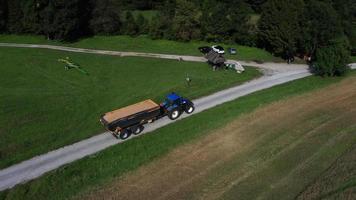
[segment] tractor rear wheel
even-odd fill
[[[170,112],[168,116],[170,118],[168,119],[174,120],[178,119],[181,114],[180,110],[176,108],[174,109]]]
[[[131,131],[130,131],[126,129],[125,129],[121,131],[119,135],[120,139],[125,140],[131,136]]]

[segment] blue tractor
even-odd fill
[[[164,115],[168,115],[168,117],[172,120],[178,119],[180,115],[184,112],[185,112],[188,114],[190,114],[194,112],[195,108],[193,103],[189,100],[180,96],[175,93],[170,93],[172,94],[167,95],[165,101],[160,105]]]

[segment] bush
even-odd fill
[[[349,61],[349,44],[347,39],[345,38],[341,38],[331,42],[328,46],[322,47],[316,50],[316,61],[313,63],[312,68],[315,74],[323,76],[338,76],[342,75],[346,73],[348,69],[347,65]]]

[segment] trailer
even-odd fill
[[[144,128],[143,124],[151,123],[163,117],[167,116],[172,120],[178,119],[183,112],[190,114],[194,112],[195,108],[193,103],[189,100],[178,95],[174,93],[170,93],[172,94],[167,95],[165,101],[159,104],[156,103],[152,100],[147,100],[112,111],[104,114],[100,117],[100,121],[108,131],[109,131],[117,138],[124,140],[130,137],[132,134],[137,135],[141,133]]]

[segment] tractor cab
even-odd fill
[[[182,97],[181,97],[178,95],[174,93],[170,93],[172,94],[167,95],[165,101],[161,104],[163,108],[164,107],[167,111],[170,111],[175,108],[179,107],[182,103]]]

